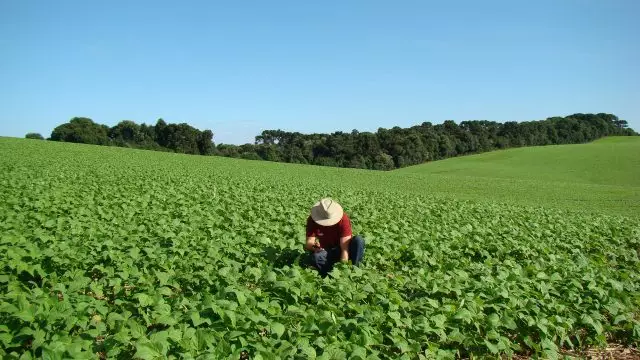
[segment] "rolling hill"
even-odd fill
[[[435,194],[467,199],[501,201],[532,205],[560,207],[567,209],[638,215],[640,211],[640,137],[610,137],[586,144],[517,148],[449,159],[405,168],[393,171],[393,175],[407,178],[417,182],[423,182],[422,186]]]

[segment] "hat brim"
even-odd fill
[[[338,206],[339,211],[336,211],[335,215],[327,219],[322,217],[320,211],[321,211],[320,206],[320,202],[311,208],[311,217],[314,222],[321,226],[331,226],[336,224],[342,219],[344,212],[342,207],[337,203],[333,203]]]

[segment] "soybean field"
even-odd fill
[[[0,137],[0,358],[9,359],[406,359],[490,358],[520,356],[552,359],[617,344],[632,349],[640,343],[640,231],[638,178],[636,157],[626,156],[616,164],[606,160],[609,172],[589,175],[589,164],[582,164],[574,177],[561,172],[565,165],[542,173],[533,151],[557,151],[564,147],[518,149],[449,160],[390,172],[344,169],[188,155]],[[324,280],[303,264],[304,225],[311,205],[325,195],[340,201],[352,220],[354,232],[363,236],[367,245],[363,266],[356,268],[341,264]],[[605,146],[611,154],[638,149],[619,140]],[[493,161],[486,156],[523,156],[523,160]],[[606,185],[601,178],[617,174],[619,181]],[[577,147],[598,146],[594,144],[564,146],[570,154]],[[576,162],[597,161],[586,155]],[[463,171],[463,166],[475,167],[475,172]],[[526,172],[527,160],[534,170]]]

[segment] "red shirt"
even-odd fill
[[[306,237],[316,237],[320,242],[320,246],[326,249],[339,246],[341,237],[352,236],[352,232],[350,220],[345,211],[341,220],[337,224],[330,226],[322,226],[318,224],[309,216],[307,220],[306,231]]]

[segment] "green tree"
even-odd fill
[[[231,144],[222,144],[222,143],[217,145],[216,150],[216,154],[222,156],[236,158],[241,157],[241,154],[239,150],[238,146]]]
[[[109,136],[111,140],[115,142],[119,146],[130,146],[134,147],[137,145],[142,145],[146,142],[145,135],[141,130],[141,126],[130,120],[125,120],[118,123],[115,127],[110,128],[109,132]]]
[[[51,140],[57,141],[92,144],[99,145],[110,145],[110,140],[108,136],[109,129],[107,126],[94,123],[91,119],[82,117],[73,117],[70,121],[55,128],[51,135]]]
[[[43,136],[41,134],[37,133],[27,133],[25,136],[25,138],[30,139],[44,140]]]
[[[374,158],[373,167],[373,169],[378,170],[390,170],[394,168],[394,162],[392,156],[383,152],[379,152]]]
[[[264,160],[269,161],[273,161],[277,162],[282,160],[281,152],[278,146],[274,144],[268,143],[257,145],[256,150],[257,154]]]
[[[213,132],[210,130],[203,130],[198,136],[197,143],[200,155],[209,155],[213,154],[215,147],[213,141]]]

